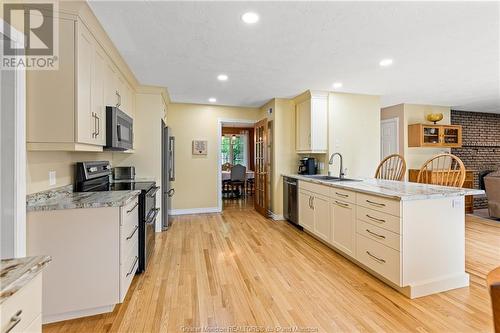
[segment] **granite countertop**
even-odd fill
[[[0,262],[0,304],[1,304],[32,280],[51,260],[51,256],[35,256],[30,257],[7,259],[2,259]]]
[[[394,199],[404,200],[421,200],[468,195],[480,195],[485,193],[483,190],[460,188],[421,184],[417,183],[374,179],[360,179],[360,181],[352,181],[334,182],[310,178],[295,174],[284,174],[283,176],[294,178],[299,180],[306,181],[343,189],[386,197]]]
[[[61,210],[67,209],[88,208],[118,207],[126,205],[134,199],[140,194],[141,190],[112,191],[92,192],[73,192],[69,187],[64,187],[54,190],[36,193],[28,196],[27,203],[27,212],[38,211]]]

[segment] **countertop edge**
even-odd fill
[[[419,194],[415,194],[401,195],[393,194],[395,195],[373,191],[367,189],[363,189],[356,187],[349,186],[348,182],[344,183],[340,183],[323,181],[318,179],[313,179],[305,177],[300,175],[292,174],[282,174],[283,177],[287,177],[292,178],[303,181],[309,182],[340,189],[350,190],[356,192],[374,195],[383,197],[395,200],[406,201],[411,201],[432,199],[447,198],[459,196],[472,195],[480,195],[485,193],[481,190],[471,189],[457,188],[456,192],[452,193],[441,193]],[[367,179],[360,179],[360,182],[354,182],[357,183],[361,183]],[[435,185],[429,185],[432,186],[437,186]]]
[[[22,271],[18,277],[13,280],[13,281],[6,285],[1,284],[0,295],[0,305],[14,295],[27,284],[43,270],[52,260],[52,256],[36,256],[32,257],[20,258],[7,259],[10,260],[21,260],[31,258],[29,259],[35,262],[22,267]]]

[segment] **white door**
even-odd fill
[[[398,126],[399,122],[399,118],[391,118],[393,119],[381,120],[381,160],[390,155],[399,153],[399,130]]]

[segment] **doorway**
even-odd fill
[[[386,119],[381,121],[381,160],[388,156],[392,154],[399,154],[399,117],[394,117],[396,118]]]
[[[255,121],[243,120],[226,120],[219,120],[219,134],[218,161],[219,167],[218,173],[219,191],[218,189],[219,201],[219,207],[221,211],[230,207],[238,209],[242,209],[246,208],[253,209],[253,203],[255,187],[255,144],[254,125]]]

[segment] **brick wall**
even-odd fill
[[[478,175],[480,171],[500,168],[500,114],[483,113],[451,110],[451,124],[463,125],[463,147],[459,148],[453,148],[451,152],[462,159],[467,169],[475,170],[474,177],[474,185],[477,189],[479,185]],[[475,208],[487,208],[487,198],[474,198],[474,204]]]

